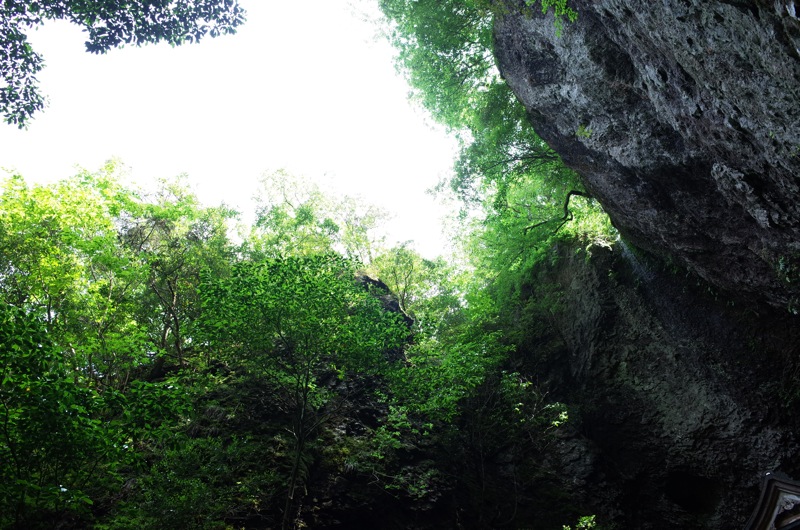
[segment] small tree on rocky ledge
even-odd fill
[[[243,364],[257,377],[262,378],[272,391],[273,405],[290,418],[286,428],[292,437],[293,443],[282,528],[291,527],[296,493],[304,479],[303,468],[307,443],[316,431],[328,418],[337,392],[326,381],[345,378],[356,371],[360,374],[378,374],[386,364],[385,352],[400,346],[408,331],[399,314],[385,312],[377,298],[355,282],[354,263],[335,254],[287,258],[238,264],[229,279],[207,281],[202,290],[204,313],[203,321],[212,346],[224,359]]]

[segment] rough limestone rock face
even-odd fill
[[[770,314],[717,298],[694,279],[687,285],[686,274],[656,268],[620,244],[612,250],[594,247],[589,254],[576,254],[573,248],[560,249],[555,265],[532,283],[539,285],[556,285],[564,310],[552,321],[553,337],[540,336],[521,354],[535,360],[527,369],[553,391],[550,396],[568,404],[571,417],[552,452],[550,464],[563,479],[563,488],[570,493],[570,503],[598,516],[598,521],[617,524],[616,528],[644,530],[742,529],[757,503],[761,476],[768,470],[800,477],[800,446],[798,442],[797,345],[800,329],[796,318],[777,308]]]
[[[496,54],[502,74],[526,107],[535,129],[583,178],[587,189],[600,200],[620,231],[637,246],[678,261],[718,287],[792,310],[800,300],[800,75],[800,1],[779,0],[572,0],[568,4],[580,13],[576,23],[567,23],[559,37],[552,17],[523,7],[499,18],[495,24]]]

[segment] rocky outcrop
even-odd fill
[[[781,310],[770,311],[717,298],[713,288],[683,271],[665,269],[619,243],[614,249],[592,248],[589,254],[576,254],[574,248],[555,249],[552,264],[532,280],[531,303],[546,298],[560,300],[558,316],[549,318],[550,332],[536,332],[520,351],[520,362],[526,363],[525,371],[539,379],[552,398],[567,403],[571,418],[551,452],[549,463],[561,477],[571,504],[598,515],[598,521],[638,530],[743,528],[758,499],[761,477],[769,470],[800,477],[800,444],[798,438],[798,319]],[[555,289],[556,296],[540,292],[549,286]],[[544,309],[542,319],[553,313]]]
[[[520,6],[499,17],[495,26],[496,54],[501,73],[525,106],[536,131],[581,175],[588,190],[599,199],[620,231],[637,246],[677,261],[715,285],[745,297],[755,296],[773,305],[794,310],[800,299],[800,118],[800,5],[793,0],[570,0],[568,4],[580,13],[577,22],[566,24],[560,36],[551,16]]]

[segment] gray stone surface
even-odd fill
[[[543,354],[542,345],[533,343],[525,354],[540,361],[528,370],[553,390],[551,396],[568,404],[572,416],[558,442],[550,463],[564,478],[564,489],[573,493],[571,502],[599,515],[599,521],[616,523],[618,528],[654,529],[714,529],[743,528],[757,501],[762,472],[778,470],[795,477],[800,470],[800,446],[796,435],[798,406],[794,376],[797,353],[797,318],[781,312],[754,314],[752,307],[735,305],[715,297],[700,280],[656,266],[619,243],[614,249],[593,248],[590,256],[562,248],[554,266],[536,281],[559,287],[563,311],[551,323],[561,345]]]
[[[703,0],[569,0],[579,14],[578,22],[567,25],[558,37],[551,15],[510,13],[496,20],[496,53],[501,72],[527,109],[535,129],[582,177],[588,190],[600,200],[621,232],[637,246],[678,261],[713,284],[744,297],[756,297],[778,307],[794,309],[800,299],[800,41],[800,13],[793,1]]]

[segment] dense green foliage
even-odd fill
[[[412,97],[460,139],[461,149],[449,180],[440,184],[439,192],[452,192],[463,202],[454,237],[460,244],[462,264],[468,272],[455,285],[467,307],[444,320],[446,324],[408,351],[414,367],[399,386],[422,398],[416,402],[428,416],[456,411],[458,431],[449,433],[451,456],[459,461],[459,475],[475,526],[493,528],[526,516],[521,512],[542,502],[538,511],[573,520],[554,502],[559,490],[538,462],[546,448],[549,430],[566,419],[566,409],[548,401],[544,390],[513,369],[531,361],[529,337],[539,332],[546,336],[550,321],[561,310],[558,290],[539,282],[538,271],[553,264],[559,246],[591,251],[592,245],[608,245],[617,236],[608,218],[583,187],[580,180],[538,136],[528,122],[525,110],[499,75],[493,58],[492,20],[512,9],[530,17],[553,13],[557,32],[569,31],[565,23],[578,17],[565,0],[517,3],[458,0],[381,0],[380,5],[387,19],[389,40],[397,50],[397,66],[412,86]],[[402,298],[414,274],[394,280],[395,275],[382,275]],[[447,373],[458,373],[459,385],[447,379]],[[499,461],[507,462],[507,472],[498,471]],[[590,518],[583,518],[578,527],[589,527]],[[409,259],[399,254],[395,262]]]
[[[295,257],[237,264],[230,277],[222,280],[209,278],[202,287],[205,335],[219,358],[242,364],[269,388],[275,406],[289,418],[286,428],[293,438],[283,527],[289,526],[296,491],[302,484],[302,468],[308,441],[327,419],[326,410],[337,396],[327,381],[341,381],[351,374],[377,376],[386,369],[386,353],[400,347],[408,331],[399,315],[384,311],[378,299],[354,281],[356,268],[345,259],[331,254],[318,254],[306,257]]]
[[[0,4],[0,112],[5,122],[24,127],[35,113],[43,109],[46,100],[39,90],[36,74],[43,68],[44,60],[28,43],[27,31],[49,20],[67,20],[84,28],[88,36],[86,50],[93,53],[104,53],[112,48],[125,44],[139,45],[164,41],[174,45],[196,41],[204,37],[231,33],[244,22],[245,13],[236,0],[182,0],[175,2],[140,0],[122,2],[104,1],[73,2],[61,0],[6,0]]]
[[[411,467],[400,455],[426,453],[422,448],[459,435],[457,427],[471,398],[485,394],[504,396],[508,437],[524,402],[539,403],[538,394],[517,374],[500,375],[510,347],[497,323],[495,302],[474,288],[473,277],[443,259],[425,260],[409,247],[383,248],[373,233],[379,213],[350,199],[331,199],[284,173],[269,176],[258,218],[235,245],[229,237],[236,214],[225,207],[202,207],[182,179],[159,182],[156,191],[146,193],[124,187],[114,162],[96,173],[84,172],[53,185],[28,185],[20,175],[6,178],[0,197],[0,366],[2,370],[0,452],[4,462],[0,500],[3,527],[95,526],[99,528],[216,528],[226,524],[294,527],[307,517],[305,498],[318,466],[362,481],[365,489],[390,493],[407,502],[429,502],[446,486],[451,460]],[[535,405],[525,428],[537,429],[559,414]],[[396,296],[363,272],[386,278]],[[366,415],[351,412],[366,401],[373,411]]]
[[[280,170],[263,175],[261,179],[261,190],[257,198],[257,218],[247,237],[245,252],[251,257],[276,257],[286,255],[306,255],[338,252],[363,263],[369,263],[382,240],[374,232],[381,222],[388,218],[388,214],[375,206],[362,204],[351,197],[335,198],[327,195],[317,186],[303,179]]]
[[[466,261],[471,262],[486,286],[494,290],[494,295],[514,300],[535,266],[558,240],[584,240],[586,244],[607,243],[615,232],[598,204],[587,194],[575,173],[564,166],[559,157],[540,139],[527,120],[525,110],[498,74],[492,51],[492,21],[513,7],[507,3],[458,0],[382,0],[380,4],[388,23],[390,40],[397,50],[397,66],[412,86],[412,96],[461,139],[461,150],[449,182],[440,184],[440,192],[448,188],[462,200],[463,208],[459,234]],[[574,21],[578,15],[565,0],[546,0],[539,3],[530,1],[512,8],[531,16],[543,16],[533,8],[538,5],[543,13],[552,13],[557,26],[563,30],[563,21]],[[498,308],[508,306],[504,300],[497,299]]]
[[[468,486],[463,500],[487,526],[495,521],[496,492],[508,500],[499,478],[461,460],[490,461],[519,443],[531,449],[513,452],[515,461],[529,461],[566,412],[507,364],[512,347],[498,301],[484,278],[441,258],[428,261],[405,245],[385,249],[374,235],[376,212],[349,199],[335,199],[286,184],[302,182],[286,174],[271,174],[254,227],[239,228],[241,242],[229,238],[237,214],[226,208],[201,206],[182,179],[159,182],[156,191],[146,193],[123,186],[115,163],[94,174],[85,172],[53,185],[30,185],[17,175],[6,179],[0,199],[0,366],[2,370],[0,452],[4,462],[0,499],[1,527],[16,528],[82,527],[149,528],[297,527],[309,521],[308,491],[327,487],[321,476],[346,476],[372,495],[388,494],[397,504],[428,505],[456,486],[450,477],[458,470]],[[385,278],[389,287],[365,275]]]
[[[548,172],[555,168],[563,169],[558,156],[534,133],[525,116],[525,110],[499,75],[492,52],[492,20],[509,8],[502,2],[490,2],[457,0],[435,1],[381,0],[380,5],[389,22],[389,39],[397,50],[397,66],[412,86],[412,97],[429,110],[435,119],[449,128],[461,139],[462,147],[450,185],[463,199],[482,202],[492,200],[486,195],[493,195],[497,205],[502,205],[508,185],[537,172]],[[565,0],[545,1],[540,5],[545,13],[552,7],[558,21],[565,17],[573,21],[577,14],[566,6]],[[578,185],[575,177],[563,171],[558,177],[572,186]]]
[[[598,206],[526,122],[524,112],[495,70],[491,50],[491,19],[507,8],[500,2],[382,0],[401,65],[419,100],[461,139],[462,150],[449,186],[464,201],[459,224],[460,261],[423,258],[408,244],[387,248],[375,231],[385,214],[352,199],[334,197],[283,171],[265,175],[253,226],[234,226],[236,211],[201,205],[182,178],[162,182],[150,193],[125,187],[115,164],[47,186],[30,186],[18,175],[3,182],[0,210],[0,459],[0,526],[11,528],[300,528],[346,520],[365,528],[385,519],[369,512],[382,504],[411,521],[437,510],[469,527],[494,528],[524,520],[524,507],[550,509],[558,494],[543,462],[553,431],[567,419],[569,412],[520,368],[521,329],[546,324],[547,315],[558,311],[558,294],[535,284],[537,267],[553,258],[552,249],[566,241],[579,249],[607,243],[614,231]],[[534,4],[563,18],[575,18],[563,0]],[[558,525],[577,519],[572,507],[557,514]]]
[[[120,458],[121,432],[115,432],[102,422],[103,411],[115,408],[118,397],[114,392],[102,392],[81,384],[82,374],[73,375],[51,342],[42,322],[19,308],[3,303],[0,307],[0,364],[3,368],[3,380],[0,389],[0,415],[2,419],[0,455],[3,465],[0,469],[0,525],[34,526],[52,524],[48,519],[60,511],[69,510],[82,514],[92,502],[90,493],[100,487],[113,485]]]

